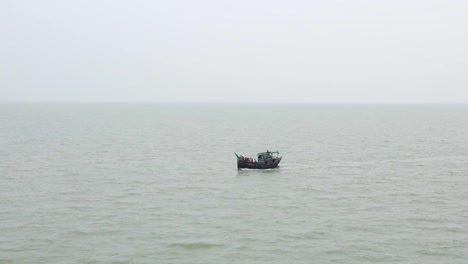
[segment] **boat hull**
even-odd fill
[[[275,161],[268,164],[249,162],[238,160],[237,165],[238,169],[244,169],[242,168],[251,169],[267,169],[276,168],[280,162],[282,158],[283,157],[279,157],[281,158],[275,159]]]

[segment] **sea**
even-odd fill
[[[279,104],[129,103],[1,103],[0,108],[0,263],[315,263],[468,263],[468,104]],[[235,152],[249,158],[265,150],[278,151],[283,158],[278,168],[266,170],[237,170]]]

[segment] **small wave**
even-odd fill
[[[436,257],[445,256],[447,255],[445,250],[440,250],[438,251],[434,249],[430,250],[431,249],[423,249],[425,250],[420,250],[414,251],[418,254],[428,256]]]
[[[178,247],[186,249],[206,249],[216,247],[220,247],[224,245],[222,244],[211,243],[201,242],[195,242],[193,243],[173,243],[168,246],[173,247]]]
[[[93,236],[91,235],[98,236],[112,234],[117,234],[120,232],[117,230],[74,230],[70,232],[67,234],[74,236]]]
[[[284,164],[280,166],[283,167],[281,168],[288,170],[299,170],[310,169],[319,168],[323,168],[324,166],[313,165],[295,164]]]
[[[344,168],[351,167],[363,169],[367,168],[369,166],[388,163],[415,163],[415,166],[422,167],[433,164],[431,162],[441,161],[454,162],[461,161],[465,161],[468,157],[466,156],[448,156],[444,157],[431,157],[419,158],[397,159],[385,159],[379,160],[357,161],[347,161],[328,163],[321,163],[321,165],[307,164],[292,163],[290,164],[285,163],[281,165],[283,169],[290,170],[303,170],[307,169],[332,168]]]

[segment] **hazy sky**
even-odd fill
[[[389,1],[363,0],[279,1],[264,0],[208,1],[204,0],[176,1],[128,1],[0,0],[0,101],[146,101],[247,102],[468,102],[468,1],[395,0]]]

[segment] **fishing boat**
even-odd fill
[[[246,168],[251,169],[269,169],[277,167],[280,162],[282,158],[282,157],[279,156],[279,151],[273,152],[268,151],[264,152],[257,153],[257,159],[256,159],[249,157],[245,157],[236,153],[233,153],[236,155],[237,159],[237,165],[238,169]]]

